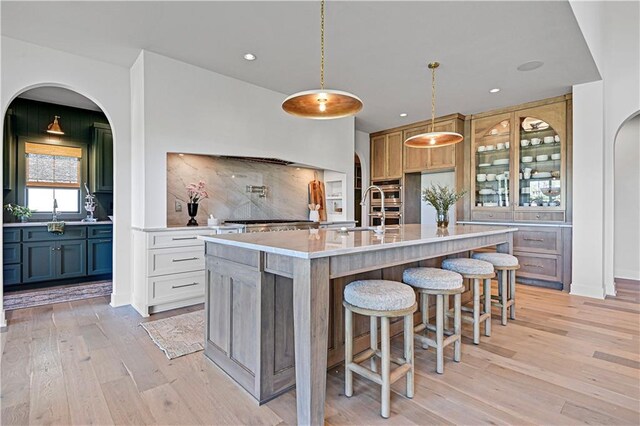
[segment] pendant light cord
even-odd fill
[[[432,110],[432,121],[431,132],[435,132],[435,103],[436,95],[435,74],[435,68],[437,67],[433,66],[435,67],[431,67],[432,73],[432,106],[431,104]]]
[[[320,86],[323,91],[324,88],[324,70],[325,48],[324,32],[325,20],[325,0],[321,0],[321,25],[320,29],[321,37],[321,54],[320,77]]]

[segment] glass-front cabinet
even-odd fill
[[[512,168],[513,134],[512,114],[505,114],[474,120],[472,124],[472,168],[473,172],[471,197],[473,214],[476,219],[484,220],[493,219],[510,219],[509,215],[513,201],[512,188]]]
[[[521,110],[472,119],[472,142],[471,211],[473,220],[564,221],[567,202],[566,185],[566,140],[567,136],[566,123],[566,103],[554,103]]]

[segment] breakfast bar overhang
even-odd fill
[[[205,355],[262,403],[296,386],[298,424],[323,425],[327,367],[341,361],[343,354],[342,290],[347,283],[359,277],[378,276],[396,280],[402,269],[452,255],[465,255],[468,251],[495,246],[498,252],[512,253],[513,232],[518,228],[474,225],[453,226],[445,229],[417,225],[404,225],[381,234],[367,229],[333,230],[329,229],[207,236],[201,237],[206,243],[206,324]],[[356,340],[354,353],[366,348],[364,337],[361,344]],[[401,321],[392,330],[400,331]]]

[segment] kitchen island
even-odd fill
[[[499,252],[511,253],[514,228],[469,225],[455,226],[444,230],[422,225],[404,225],[380,235],[368,230],[351,229],[345,232],[326,229],[247,234],[200,236],[206,243],[206,322],[205,355],[248,391],[261,403],[265,402],[296,386],[298,424],[323,424],[327,367],[342,362],[344,351],[342,292],[345,286],[353,280],[378,278],[400,280],[404,268],[420,265],[428,266],[439,265],[439,257],[455,255],[466,255],[469,250],[495,246]],[[355,320],[355,354],[369,346],[368,319],[360,317]],[[398,333],[402,325],[401,321],[392,324],[392,333]]]

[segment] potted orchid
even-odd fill
[[[205,181],[201,180],[196,184],[192,183],[186,186],[187,194],[189,200],[187,204],[187,208],[190,219],[186,226],[199,226],[195,218],[197,214],[199,202],[208,197],[208,192],[204,189],[205,185]]]

